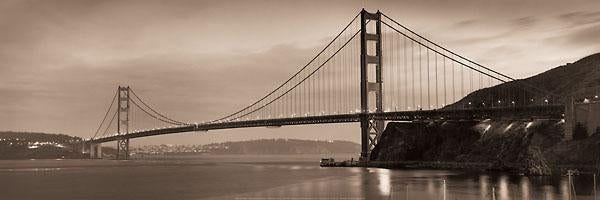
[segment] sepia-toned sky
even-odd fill
[[[373,12],[378,9],[428,38],[478,62],[516,78],[523,78],[600,51],[600,0],[455,0],[451,1],[417,0],[372,1],[344,0],[336,1],[284,0],[262,1],[258,0],[172,1],[143,0],[138,1],[46,0],[35,1],[19,0],[1,0],[0,5],[0,130],[55,132],[90,138],[97,127],[118,85],[129,85],[145,100],[158,110],[183,121],[201,121],[213,119],[232,112],[258,99],[286,79],[303,65],[354,17],[363,6]],[[168,143],[192,144],[264,138],[336,139],[359,142],[358,124],[348,125],[318,125],[272,129],[254,128],[177,134],[133,140],[133,144],[147,144]]]

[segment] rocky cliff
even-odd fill
[[[465,168],[469,168],[470,163],[483,170],[496,170],[509,171],[533,175],[549,175],[553,173],[560,173],[563,168],[569,167],[584,170],[594,170],[597,165],[597,156],[600,151],[600,134],[594,134],[586,139],[575,141],[563,141],[563,131],[564,121],[560,120],[497,120],[489,119],[481,121],[443,121],[399,122],[388,123],[379,143],[372,152],[371,159],[377,161],[410,161],[451,162],[465,163]]]

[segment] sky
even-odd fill
[[[0,130],[61,133],[88,138],[92,136],[103,116],[118,85],[127,85],[156,109],[178,120],[193,122],[207,121],[233,112],[255,101],[284,81],[307,62],[364,7],[371,12],[378,10],[436,42],[462,55],[515,78],[525,78],[600,51],[600,1],[594,0],[559,1],[555,0],[467,0],[439,1],[431,0],[359,1],[351,0],[329,1],[265,1],[259,0],[221,1],[118,1],[54,0],[48,1],[0,0]],[[267,138],[287,138],[361,141],[358,124],[338,124],[289,127],[275,129],[253,128],[177,134],[136,139],[131,144],[194,144]]]

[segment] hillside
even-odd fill
[[[195,154],[199,153],[220,154],[300,154],[321,154],[344,153],[360,153],[360,145],[352,142],[344,141],[321,141],[309,140],[287,139],[259,139],[261,140],[256,140],[232,142],[214,143],[203,145],[150,145],[134,148],[133,152],[140,154]]]
[[[600,161],[597,157],[599,151],[600,133],[597,129],[590,137],[574,140],[564,140],[565,128],[565,120],[556,119],[488,119],[483,121],[479,120],[432,120],[408,123],[389,123],[384,131],[378,144],[371,154],[371,160],[402,163],[406,161],[415,161],[432,168],[465,168],[483,170],[490,170],[513,171],[533,175],[540,175],[561,174],[566,169],[577,169],[590,172],[596,170],[600,165]],[[518,103],[540,103],[545,99],[549,99],[551,103],[559,103],[574,95],[577,99],[585,96],[592,97],[598,94],[600,83],[600,54],[593,54],[571,64],[563,65],[531,77],[480,90],[470,94],[459,102],[451,106],[461,106],[466,102],[475,102],[474,105],[483,105],[475,99],[496,100],[501,96],[511,96],[510,100]],[[518,89],[523,82],[551,92],[555,94],[554,98],[537,93]],[[534,98],[534,102],[529,101]]]
[[[583,96],[592,96],[597,95],[600,90],[600,52],[583,58],[575,62],[553,68],[547,71],[525,79],[521,79],[476,91],[468,95],[456,103],[446,108],[461,107],[469,102],[479,106],[483,103],[496,105],[498,100],[502,100],[505,105],[513,101],[518,105],[526,104],[525,105],[545,103],[546,98],[551,103],[564,102],[573,95],[579,98]],[[552,93],[552,95],[529,87],[523,87],[523,85],[529,85]]]
[[[356,153],[360,152],[360,145],[352,142],[342,141],[321,141],[307,140],[285,139],[266,139],[262,140],[257,140],[238,142],[228,142],[217,144],[211,144],[206,147],[216,147],[209,150],[213,153],[220,154],[319,154],[342,153]]]
[[[0,159],[30,159],[35,158],[39,159],[56,158],[81,158],[80,150],[81,148],[80,144],[81,138],[60,134],[54,134],[31,132],[17,132],[5,131],[0,133]]]

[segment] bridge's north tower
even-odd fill
[[[381,12],[374,13],[370,13],[362,9],[360,16],[361,21],[360,44],[360,84],[361,112],[360,116],[361,138],[361,161],[368,161],[371,152],[377,143],[383,131],[385,125],[383,121],[373,119],[369,113],[379,113],[383,112],[383,94],[382,90],[383,86],[382,73],[382,59]]]

